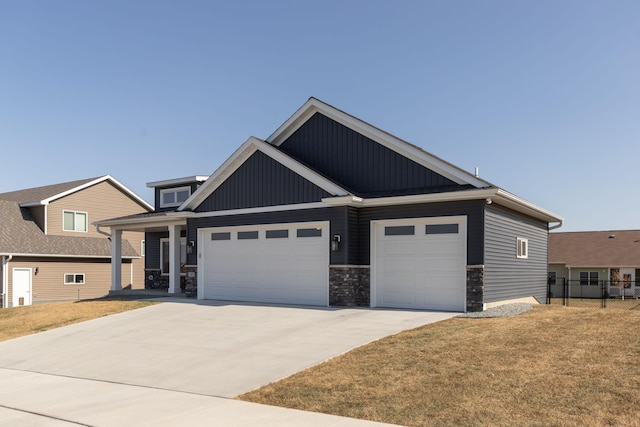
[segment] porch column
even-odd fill
[[[122,230],[114,229],[116,230],[112,230],[111,237],[111,290],[116,291],[122,289],[121,278],[121,269],[122,261],[121,256],[122,248]]]
[[[169,225],[169,287],[168,292],[175,294],[181,293],[180,284],[180,251],[181,247],[180,240],[181,225]]]

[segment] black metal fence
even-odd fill
[[[568,306],[576,306],[610,308],[637,309],[640,310],[640,281],[616,280],[618,281],[604,280],[568,280],[564,278],[557,278],[548,282],[547,304],[560,304]]]

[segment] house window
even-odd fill
[[[191,188],[187,186],[183,187],[167,189],[160,190],[160,208],[171,207],[175,207],[180,206],[183,202],[187,200],[191,194]]]
[[[87,232],[87,218],[88,214],[86,212],[70,211],[63,211],[63,231]]]
[[[583,286],[589,285],[596,286],[598,285],[599,278],[599,274],[596,270],[591,272],[581,272],[579,273],[580,281],[580,285]]]
[[[74,285],[85,284],[85,274],[83,273],[65,273],[64,276],[64,284],[67,285]]]
[[[161,249],[160,253],[161,273],[163,274],[169,274],[170,270],[169,269],[169,239],[161,239]],[[186,263],[186,238],[180,238],[180,264],[182,268]]]
[[[557,277],[557,273],[555,272],[549,272],[548,275],[548,284],[551,285],[555,285],[556,283]]]
[[[517,238],[517,258],[525,259],[528,258],[528,239],[522,238]]]

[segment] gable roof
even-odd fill
[[[271,135],[265,141],[275,146],[279,146],[317,112],[359,133],[409,159],[443,176],[460,185],[470,185],[476,188],[494,187],[492,184],[410,143],[315,98],[311,97],[286,121]]]
[[[0,193],[0,200],[17,202],[22,207],[46,205],[53,201],[86,188],[105,181],[108,181],[118,188],[143,207],[149,211],[153,210],[152,206],[139,196],[109,175],[104,176],[39,187],[32,188],[4,193]]]
[[[482,199],[487,199],[487,203],[495,202],[514,210],[550,223],[555,222],[560,223],[552,228],[560,227],[564,219],[557,215],[503,190],[484,180],[415,146],[319,100],[312,97],[286,121],[265,141],[251,137],[227,159],[176,211],[193,211],[201,204],[255,152],[260,151],[319,187],[329,193],[332,197],[325,197],[320,201],[326,206],[350,205],[355,206],[377,206],[387,204],[393,204]],[[378,193],[369,199],[370,194],[356,194],[345,186],[344,182],[337,182],[299,161],[279,148],[285,141],[313,117],[316,113],[320,114],[388,149],[449,180],[458,186],[455,192],[442,187],[431,192],[419,191],[418,194],[383,197]]]
[[[21,208],[16,201],[0,200],[0,244],[0,254],[50,256],[90,257],[107,258],[111,257],[111,245],[107,238],[101,238],[45,235],[36,223],[28,208]],[[138,257],[137,253],[127,240],[122,240],[122,252],[124,257]]]
[[[200,186],[177,210],[179,211],[195,209],[244,163],[247,159],[257,151],[261,152],[304,178],[334,196],[344,196],[350,194],[347,190],[303,164],[292,158],[278,149],[255,137],[250,137]]]
[[[549,251],[548,260],[549,264],[564,264],[569,267],[596,267],[600,268],[623,267],[633,267],[640,268],[640,230],[616,230],[610,231],[567,232],[549,233]]]

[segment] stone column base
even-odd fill
[[[481,312],[484,308],[484,265],[474,265],[470,266],[467,266],[466,283],[466,289],[467,293],[466,300],[467,300],[466,307],[467,312]]]
[[[333,265],[329,267],[329,304],[332,306],[355,306],[366,307],[370,306],[370,266],[346,265]]]

